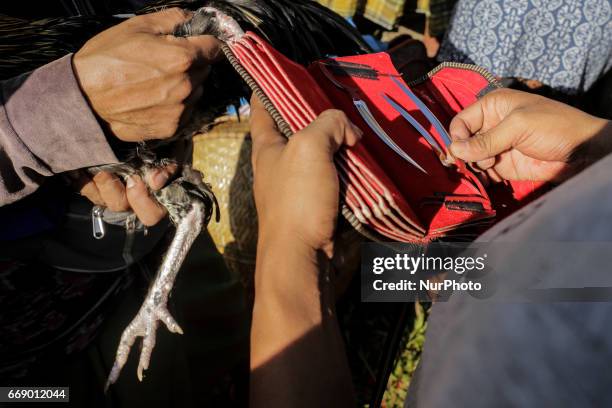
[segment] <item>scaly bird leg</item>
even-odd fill
[[[161,320],[171,332],[182,334],[182,330],[167,309],[167,302],[179,270],[190,248],[204,226],[205,220],[205,204],[198,200],[193,200],[191,207],[180,220],[177,226],[175,235],[165,256],[158,273],[137,315],[123,332],[117,351],[115,361],[108,378],[105,390],[118,379],[121,371],[127,360],[130,351],[137,337],[143,337],[143,345],[137,372],[138,378],[142,382],[143,371],[148,368],[151,356],[156,340],[156,330]]]

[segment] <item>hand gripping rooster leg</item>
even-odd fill
[[[154,281],[137,315],[123,332],[118,348],[115,361],[108,378],[106,385],[106,389],[117,380],[121,371],[127,360],[130,351],[137,337],[143,337],[143,343],[137,373],[139,380],[142,381],[143,371],[148,368],[151,356],[156,340],[156,330],[161,320],[171,332],[182,334],[182,330],[168,311],[167,304],[175,279],[182,264],[193,243],[211,217],[213,204],[216,208],[216,201],[213,194],[201,180],[201,174],[190,169],[185,169],[183,177],[177,180],[156,195],[157,200],[168,209],[171,219],[176,225],[176,232]],[[171,203],[166,199],[173,198]]]

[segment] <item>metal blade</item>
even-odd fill
[[[434,127],[440,135],[444,141],[445,145],[448,146],[452,143],[452,141],[448,133],[444,127],[434,114],[428,108],[410,89],[397,79],[391,76],[391,79],[396,85],[400,87],[405,94],[413,101],[426,117],[429,121]]]
[[[353,102],[358,111],[364,120],[376,135],[390,148],[401,157],[408,162],[427,175],[427,172],[413,159],[398,146],[388,135],[375,119],[364,101],[356,99],[354,99]]]
[[[391,98],[385,93],[381,93],[381,95],[389,105],[390,105],[405,119],[424,137],[434,150],[436,150],[439,155],[445,156],[445,153],[437,142],[414,117],[401,106]]]

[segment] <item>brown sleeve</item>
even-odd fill
[[[72,55],[70,54],[29,73],[0,82],[0,206],[14,202],[34,192],[47,177],[63,172],[85,167],[118,162],[102,130],[79,87],[72,68]]]

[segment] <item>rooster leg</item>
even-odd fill
[[[198,200],[191,200],[191,206],[183,215],[177,224],[176,232],[154,281],[137,315],[123,332],[118,348],[115,361],[108,378],[105,389],[115,382],[127,360],[130,351],[137,337],[143,337],[143,344],[137,374],[140,381],[142,380],[143,371],[148,368],[152,351],[155,345],[156,337],[156,330],[161,320],[171,332],[182,334],[182,330],[167,309],[167,302],[178,272],[190,248],[205,224],[205,204]]]

